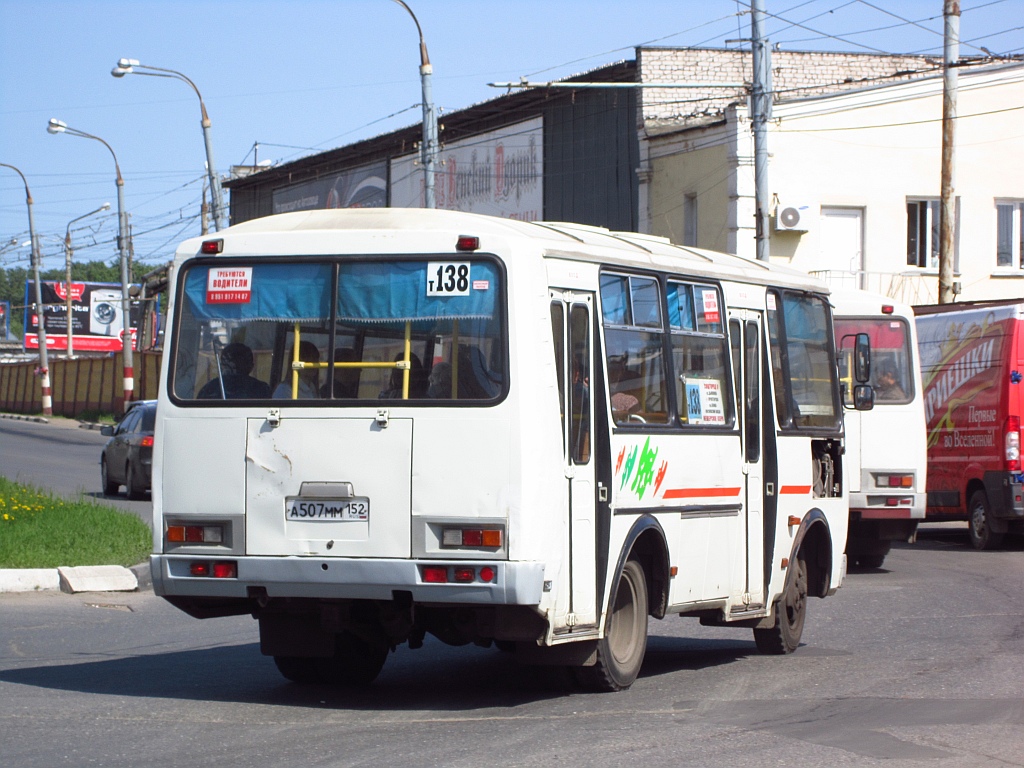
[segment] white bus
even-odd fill
[[[867,333],[871,350],[870,382],[874,393],[874,408],[862,411],[846,410],[846,481],[850,504],[850,526],[846,550],[850,563],[866,568],[880,568],[894,541],[911,541],[925,515],[926,449],[927,431],[913,308],[875,293],[847,289],[833,291],[831,297],[837,342],[840,348],[840,373],[846,406],[852,409],[853,371],[849,363],[856,334]]]
[[[427,632],[448,644],[496,644],[528,664],[572,666],[584,687],[616,691],[632,685],[644,657],[649,616],[686,615],[708,624],[751,628],[762,653],[791,653],[800,642],[808,596],[830,596],[845,579],[848,508],[843,480],[842,414],[835,343],[826,286],[803,274],[720,254],[672,246],[664,239],[567,224],[529,223],[447,211],[368,209],[290,213],[247,222],[178,248],[160,393],[153,476],[155,550],[151,562],[155,592],[195,618],[251,614],[258,620],[261,649],[290,680],[364,683],[373,680],[396,645],[421,646]]]

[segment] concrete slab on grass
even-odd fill
[[[138,589],[138,580],[135,574],[129,569],[119,566],[81,566],[77,567],[62,567],[57,569],[60,590],[67,593],[110,591],[134,591]]]

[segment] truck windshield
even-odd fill
[[[497,400],[506,389],[504,314],[500,298],[502,273],[494,261],[436,258],[428,260],[282,262],[197,261],[183,268],[179,283],[170,380],[171,396],[198,405],[211,401],[296,400],[340,404],[356,401]]]
[[[844,385],[843,390],[846,404],[852,406],[852,396],[853,388],[851,359],[856,333],[868,333],[871,349],[871,374],[870,383],[873,387],[876,405],[910,402],[914,394],[914,377],[911,365],[911,353],[908,324],[904,319],[892,317],[880,318],[864,318],[846,317],[834,319],[837,343],[840,348],[840,378]]]

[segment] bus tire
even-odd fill
[[[390,648],[386,642],[366,640],[348,631],[337,633],[334,656],[324,660],[327,674],[327,682],[343,685],[361,686],[371,684],[379,674],[387,658]]]
[[[976,490],[970,497],[968,509],[969,515],[969,533],[972,546],[979,550],[989,550],[997,548],[1002,544],[1004,537],[1003,533],[992,530],[991,523],[991,513],[985,490]]]
[[[795,571],[784,592],[776,603],[775,610],[775,626],[768,628],[757,628],[753,630],[755,642],[758,650],[761,654],[776,655],[789,654],[796,650],[799,644],[805,622],[808,591],[808,576],[806,563],[802,556],[797,556],[791,564]]]
[[[604,636],[597,644],[597,660],[594,665],[576,668],[577,679],[585,687],[591,690],[609,692],[628,689],[636,679],[642,665],[647,642],[648,599],[646,582],[643,569],[637,561],[631,559],[626,562],[621,572],[613,595]]]
[[[886,556],[885,554],[861,554],[856,558],[859,565],[864,568],[878,569],[881,568],[885,560]]]
[[[287,679],[298,684],[313,684],[324,681],[323,659],[317,658],[286,656],[273,656],[278,671]]]

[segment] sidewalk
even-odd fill
[[[149,564],[145,562],[128,568],[117,566],[86,566],[45,569],[0,569],[0,593],[59,590],[70,593],[79,592],[135,591],[153,587]],[[0,413],[0,418],[49,424],[65,428],[98,430],[104,425],[61,417],[48,418],[43,416]]]

